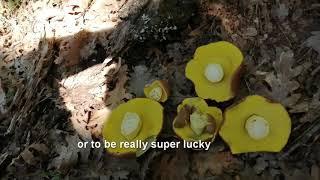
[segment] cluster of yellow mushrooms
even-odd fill
[[[240,50],[232,44],[224,41],[220,41],[197,48],[193,59],[187,63],[185,72],[187,78],[194,83],[196,92],[199,97],[189,98],[185,99],[177,108],[177,114],[172,123],[173,129],[177,136],[186,141],[213,141],[218,133],[229,146],[233,154],[239,153],[263,151],[270,152],[279,152],[284,147],[288,140],[291,130],[291,120],[285,108],[280,104],[269,100],[261,96],[256,95],[252,95],[233,105],[222,112],[218,107],[214,107],[208,106],[205,99],[215,100],[217,102],[223,102],[232,99],[236,95],[240,81],[241,72],[243,71],[243,56]],[[161,80],[157,80],[144,88],[145,98],[136,98],[118,106],[104,124],[103,135],[106,140],[115,142],[128,141],[145,140],[151,137],[155,137],[161,132],[163,121],[163,106],[158,102],[165,102],[169,96],[169,87],[166,81]],[[138,149],[130,148],[122,148],[118,147],[106,149],[112,154],[120,155],[136,153]]]

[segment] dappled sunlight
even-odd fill
[[[320,169],[314,160],[319,149],[319,112],[320,107],[319,64],[318,38],[315,24],[317,9],[309,9],[310,4],[317,5],[315,0],[309,3],[286,0],[272,3],[265,1],[237,1],[167,0],[0,0],[0,54],[0,138],[0,179],[32,179],[194,179],[200,178],[245,179],[252,177],[274,179],[291,178],[295,173],[309,175]],[[136,159],[120,159],[106,152],[106,144],[114,142],[105,135],[111,132],[111,138],[132,140],[137,137],[142,128],[148,131],[146,137],[139,138],[140,142],[160,144],[177,144],[184,141],[183,146],[174,146],[165,149],[159,145],[141,150],[137,145]],[[269,119],[269,114],[277,116],[277,122],[289,115],[292,131],[282,125],[276,127],[289,137],[288,142],[281,152],[271,154],[263,152],[264,148],[256,148],[264,141],[256,141],[271,136],[274,125]],[[234,59],[231,51],[204,49],[203,57],[197,56],[204,45],[213,44],[219,41],[228,42],[238,47],[246,69],[244,74],[229,71],[228,67],[235,66],[238,58]],[[271,109],[253,105],[236,111],[245,97],[254,94],[265,97],[271,108],[281,104],[281,117]],[[241,141],[247,140],[236,133],[244,128],[246,138],[248,133],[255,140],[253,149],[239,145],[244,152],[255,152],[249,154],[237,155],[228,139],[229,134]],[[249,128],[227,120],[239,119],[244,110],[246,116],[255,118]],[[143,98],[157,105],[158,114],[148,103],[134,104],[123,111],[120,107]],[[215,68],[224,73],[208,72],[204,67],[217,64],[214,56],[218,54],[221,67]],[[131,119],[138,123],[131,133],[123,133],[121,129]],[[182,106],[184,101],[193,97],[206,104],[206,109],[198,102],[191,106]],[[230,85],[233,93],[229,98],[219,98],[212,95],[225,92]],[[271,138],[269,146],[285,145],[279,141],[279,137]],[[268,123],[268,130],[256,123],[259,116]],[[234,76],[227,86],[222,83],[230,73]],[[211,88],[204,97],[199,91],[205,86]],[[207,144],[203,150],[193,145],[200,141]],[[146,119],[146,114],[151,117],[148,125],[135,120]],[[189,76],[189,70],[196,70],[197,77]],[[157,132],[149,135],[150,127],[157,127]],[[189,131],[186,136],[178,132],[185,128]],[[196,142],[186,147],[184,145],[189,139]],[[188,66],[196,59],[200,66]],[[138,115],[133,118],[125,116],[132,113]],[[9,2],[14,2],[16,6],[9,8]],[[203,83],[199,85],[199,78],[205,78]],[[222,65],[227,58],[228,66]],[[136,108],[144,112],[141,116]],[[227,114],[236,109],[231,116]]]
[[[0,45],[1,60],[0,63],[1,72],[0,76],[1,80],[1,93],[0,108],[4,113],[18,101],[17,97],[23,96],[24,89],[23,85],[27,79],[29,83],[40,81],[42,75],[48,74],[52,65],[56,66],[57,71],[52,75],[56,78],[60,95],[63,102],[58,102],[59,106],[65,106],[66,110],[70,112],[70,119],[74,128],[79,134],[85,138],[91,138],[91,134],[97,137],[102,124],[101,116],[107,116],[109,110],[105,105],[104,99],[108,90],[107,83],[107,75],[119,69],[118,64],[114,63],[107,64],[111,59],[106,57],[105,43],[107,43],[107,38],[121,21],[117,16],[120,9],[125,1],[112,0],[108,1],[100,0],[91,1],[87,0],[72,1],[60,5],[50,1],[49,2],[39,1],[34,3],[24,4],[14,13],[16,18],[8,18],[3,15],[0,16],[1,24],[6,27],[1,30]],[[10,123],[10,127],[14,127],[14,123]],[[97,122],[99,122],[95,124],[92,119]],[[15,122],[19,120],[13,120],[11,122]]]
[[[64,78],[59,82],[59,93],[65,106],[67,110],[71,112],[71,116],[70,119],[74,128],[78,133],[81,136],[87,139],[91,139],[91,134],[95,137],[99,137],[101,132],[101,128],[104,121],[107,117],[111,110],[105,105],[105,96],[109,90],[107,85],[108,77],[112,78],[113,73],[120,68],[120,65],[116,63],[113,63],[109,65],[106,63],[101,63],[88,68],[80,72]]]

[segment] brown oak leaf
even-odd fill
[[[287,107],[292,107],[297,103],[301,96],[301,94],[295,92],[301,85],[294,79],[304,70],[302,65],[296,66],[298,67],[293,68],[294,60],[294,55],[293,51],[289,50],[284,51],[280,49],[278,53],[278,58],[274,61],[273,66],[276,72],[271,72],[266,74],[264,81],[268,84],[270,88],[264,85],[262,81],[256,83],[255,88],[257,93],[265,96],[273,100],[282,104]]]

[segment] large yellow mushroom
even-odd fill
[[[115,109],[114,109],[109,117],[104,124],[103,131],[103,136],[106,141],[116,143],[116,148],[108,148],[107,151],[112,154],[120,156],[125,155],[135,155],[138,150],[137,148],[121,148],[120,145],[121,142],[134,142],[138,140],[143,141],[151,137],[156,137],[160,132],[162,128],[163,122],[163,107],[157,102],[153,100],[146,98],[135,98],[125,103],[120,105]]]
[[[186,77],[194,83],[196,92],[199,97],[206,99],[210,99],[214,100],[218,102],[226,101],[234,97],[238,88],[240,79],[240,75],[243,68],[243,56],[241,52],[237,47],[230,43],[223,41],[213,43],[197,48],[193,59],[189,61],[186,67]]]
[[[205,140],[203,141],[209,140],[213,140],[215,137],[222,123],[223,118],[222,117],[222,113],[220,109],[215,107],[209,107],[205,101],[202,98],[196,97],[194,98],[188,98],[183,101],[177,108],[178,113],[176,117],[173,122],[173,128],[175,133],[181,138],[188,141]]]
[[[261,96],[255,95],[247,97],[238,104],[227,108],[224,114],[224,123],[221,128],[219,133],[226,143],[230,146],[232,153],[259,152],[257,151],[276,152],[280,152],[287,142],[291,131],[291,120],[285,108],[281,104],[273,102]]]

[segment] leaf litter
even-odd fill
[[[255,88],[262,94],[275,101],[281,103],[285,106],[290,108],[297,104],[297,103],[301,97],[301,93],[296,93],[296,90],[300,88],[300,83],[294,79],[301,74],[303,68],[302,64],[293,68],[294,63],[295,63],[294,59],[294,55],[291,49],[285,50],[277,49],[277,59],[273,63],[274,72],[266,73],[264,80],[268,85],[270,89],[261,82],[256,83]]]
[[[8,166],[5,171],[11,175],[50,170],[58,171],[66,178],[75,178],[80,177],[108,179],[140,179],[136,177],[159,179],[185,179],[189,177],[214,178],[220,176],[243,178],[256,177],[262,179],[269,179],[281,176],[287,179],[317,177],[319,169],[314,162],[305,158],[299,163],[305,166],[301,169],[293,163],[281,161],[276,157],[261,152],[251,157],[246,155],[232,156],[229,151],[217,151],[199,152],[180,150],[173,152],[163,152],[156,150],[150,150],[136,160],[121,160],[108,156],[103,149],[77,148],[77,142],[85,140],[101,140],[101,131],[103,123],[112,109],[135,96],[143,97],[143,86],[155,79],[168,79],[173,95],[165,105],[168,111],[167,118],[172,119],[172,109],[186,97],[195,96],[192,83],[185,78],[184,73],[185,63],[191,58],[196,47],[220,39],[226,40],[237,44],[245,54],[251,81],[241,87],[244,91],[248,88],[249,93],[259,93],[283,104],[291,111],[294,122],[293,137],[299,141],[289,145],[286,155],[293,159],[300,154],[306,158],[313,152],[300,150],[301,153],[291,153],[299,148],[303,149],[310,139],[317,142],[316,135],[319,131],[318,119],[319,115],[319,91],[315,91],[310,95],[306,95],[307,90],[301,80],[307,78],[309,70],[316,72],[318,56],[307,52],[303,57],[300,51],[296,51],[301,44],[318,52],[318,31],[313,31],[307,39],[295,38],[295,23],[311,22],[305,14],[294,15],[294,22],[289,21],[292,12],[306,12],[309,5],[300,1],[301,9],[287,1],[276,2],[272,7],[262,1],[252,1],[246,6],[244,1],[236,6],[227,2],[202,2],[197,18],[193,18],[186,27],[181,28],[180,37],[172,41],[150,44],[146,42],[138,48],[146,52],[138,55],[130,53],[130,32],[136,25],[123,17],[128,13],[118,14],[128,9],[125,1],[82,0],[65,2],[55,1],[42,1],[21,5],[24,10],[17,10],[15,19],[6,9],[0,16],[1,24],[6,28],[0,31],[1,36],[0,69],[0,116],[5,111],[7,116],[0,123],[1,134],[5,138],[1,145],[0,166]],[[51,111],[63,110],[68,115],[49,118],[42,118],[49,107],[47,102],[53,102],[55,107]],[[39,135],[30,132],[33,127],[42,127]],[[141,63],[136,63],[132,66],[129,62],[131,58],[141,59]],[[307,58],[316,59],[311,66],[304,63]],[[244,171],[238,172],[240,163],[244,163]],[[147,3],[142,3],[141,11],[145,8]],[[130,6],[134,6],[135,2],[129,2]],[[39,16],[45,12],[47,16]],[[244,97],[247,92],[239,95]],[[293,169],[287,168],[288,163]],[[306,133],[300,133],[299,128]]]

